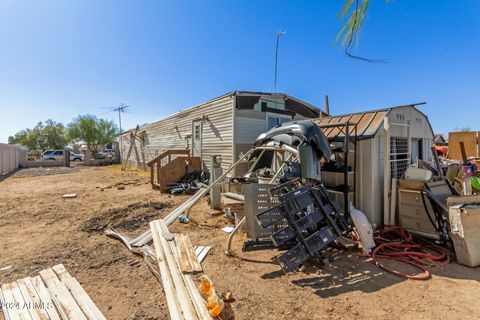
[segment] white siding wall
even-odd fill
[[[365,214],[370,222],[378,225],[382,223],[383,212],[382,208],[383,198],[383,154],[380,156],[380,147],[383,152],[383,139],[376,137],[371,139],[360,140],[357,145],[356,164],[356,207]]]
[[[4,144],[0,144],[0,174],[5,174],[14,170],[18,168],[23,164],[24,165],[26,158],[26,152],[19,147],[15,145]]]
[[[248,144],[252,147],[257,137],[262,133],[266,131],[266,113],[258,111],[248,110],[235,110],[235,143],[240,144]]]
[[[202,139],[202,158],[208,169],[211,155],[221,154],[223,161],[224,170],[232,164],[233,128],[233,99],[230,95],[222,98],[206,103],[155,122],[140,127],[140,131],[145,131],[146,136],[145,141],[145,150],[146,162],[165,151],[169,149],[184,149],[187,147],[186,140],[187,136],[192,134],[192,121],[206,116],[209,119],[203,121]],[[128,144],[124,138],[123,147],[125,157],[128,148]],[[129,161],[135,165],[135,153],[132,151]],[[189,149],[192,150],[192,139],[190,136],[189,143]],[[135,142],[140,152],[140,142]]]

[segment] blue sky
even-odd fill
[[[389,59],[389,64],[372,64],[348,59],[332,42],[342,25],[337,15],[344,1],[272,1],[268,0],[230,1],[221,0],[171,1],[121,1],[117,0],[49,1],[1,0],[0,5],[0,142],[6,142],[8,136],[49,118],[68,124],[77,114],[89,113],[116,120],[116,115],[101,108],[115,106],[123,102],[131,105],[131,112],[124,115],[124,127],[130,127],[157,119],[233,90],[273,91],[275,33],[278,29],[287,31],[280,44],[278,90],[322,107],[324,94],[329,94],[332,113],[336,114],[424,101],[429,103],[420,107],[429,117],[436,132],[445,132],[466,126],[478,130],[479,86],[480,21],[476,15],[480,9],[480,1],[397,0],[393,1],[372,0],[357,54],[368,57]]]

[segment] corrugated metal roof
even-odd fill
[[[365,139],[373,137],[378,131],[383,124],[384,118],[394,109],[404,107],[411,107],[423,114],[423,113],[414,106],[425,103],[418,103],[416,104],[405,105],[381,109],[368,111],[341,115],[337,115],[314,120],[319,126],[337,123],[344,123],[348,122],[350,124],[349,131],[351,137],[355,136],[359,139]],[[343,137],[345,136],[341,126],[339,127],[324,127],[322,130],[326,137],[331,140]]]

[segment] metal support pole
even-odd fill
[[[231,248],[232,241],[234,236],[239,229],[245,224],[246,220],[246,216],[244,216],[241,220],[235,227],[230,234],[228,240],[227,244],[227,248],[226,255],[232,255]]]
[[[345,154],[344,152],[345,157],[344,162],[345,160],[344,173],[344,204],[344,212],[345,216],[349,217],[349,196],[349,178],[348,180],[349,174],[348,165],[349,143],[349,125],[348,121],[345,125],[345,131],[346,129],[345,136]]]

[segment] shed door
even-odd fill
[[[412,142],[411,147],[412,147],[411,152],[411,159],[414,163],[415,162],[418,160],[423,160],[423,143],[422,139],[420,139],[412,138]]]
[[[202,153],[202,121],[200,120],[194,120],[192,123],[192,156],[197,157],[201,157]]]

